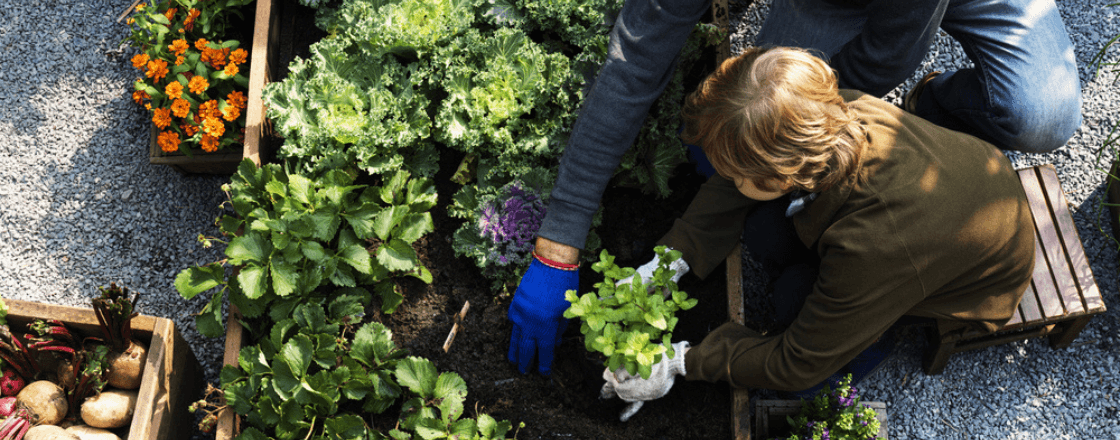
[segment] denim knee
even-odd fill
[[[1074,72],[1072,85],[1050,87],[1047,91],[1032,90],[1026,93],[1019,94],[1006,110],[1007,117],[1000,123],[1005,139],[996,139],[998,146],[1030,153],[1046,153],[1058,149],[1071,139],[1082,123],[1080,85]]]

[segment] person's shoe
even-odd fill
[[[922,92],[929,82],[942,73],[941,71],[931,71],[918,81],[918,83],[904,96],[902,108],[907,112],[912,114],[916,114],[916,110],[917,104]]]

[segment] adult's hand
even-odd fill
[[[647,401],[662,397],[668,393],[675,381],[677,375],[685,375],[685,353],[690,349],[690,344],[685,340],[672,345],[674,352],[674,358],[664,358],[652,367],[652,371],[649,379],[643,379],[639,376],[632,376],[623,368],[613,372],[608,368],[604,370],[603,377],[606,382],[601,389],[600,399],[606,399],[617,396],[623,400],[630,403],[623,411],[620,416],[620,420],[624,422],[629,420],[641,407]]]
[[[558,262],[535,255],[515,293],[507,314],[513,324],[508,359],[516,365],[521,373],[527,373],[534,359],[537,361],[537,370],[544,375],[550,375],[555,350],[566,327],[568,320],[563,318],[562,314],[570,305],[565,298],[565,291],[578,289],[578,273],[577,266]]]

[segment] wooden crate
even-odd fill
[[[795,416],[800,410],[802,403],[798,400],[760,400],[756,405],[755,419],[756,423],[755,438],[762,440],[769,439],[781,434],[779,431],[785,430],[788,426],[787,417]],[[887,417],[886,406],[884,402],[860,402],[861,405],[871,408],[876,412],[876,418],[881,422],[877,439],[888,440]]]
[[[165,154],[157,144],[158,130],[152,125],[149,150],[150,163],[169,166],[183,174],[201,174],[230,175],[236,172],[238,166],[243,158],[251,158],[259,165],[265,159],[264,155],[272,149],[267,140],[271,132],[271,126],[265,116],[265,110],[262,98],[263,87],[275,77],[275,57],[274,50],[279,33],[279,27],[276,22],[278,16],[273,7],[273,0],[257,0],[255,21],[250,56],[248,93],[245,114],[246,120],[245,137],[241,151],[225,151],[213,153],[206,153],[197,148],[192,150],[193,157],[189,157],[179,152]]]
[[[194,431],[194,419],[186,410],[193,400],[201,399],[204,383],[199,364],[193,352],[169,319],[143,315],[138,315],[131,320],[133,337],[150,345],[134,416],[125,436],[121,437],[127,440],[164,440],[189,439]],[[54,305],[10,299],[4,299],[9,308],[8,321],[13,333],[22,334],[25,326],[38,319],[56,319],[62,321],[73,330],[88,335],[100,335],[101,331],[93,308],[80,308]]]

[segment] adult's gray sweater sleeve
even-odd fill
[[[688,36],[709,5],[709,0],[629,0],[625,4],[611,31],[608,56],[585,100],[562,157],[557,180],[551,195],[547,214],[537,235],[547,239],[578,248],[583,248],[594,215],[598,208],[602,194],[626,150],[630,148],[642,125],[653,102],[660,96],[672,75],[677,57]]]

